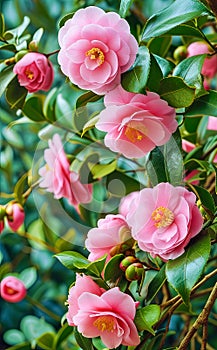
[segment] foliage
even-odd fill
[[[214,335],[216,324],[216,287],[217,183],[216,157],[217,141],[216,130],[208,128],[209,117],[217,117],[217,75],[209,80],[210,87],[205,89],[204,76],[201,72],[206,59],[217,55],[217,26],[215,8],[211,1],[193,0],[148,0],[94,1],[88,0],[58,1],[40,0],[35,2],[2,0],[0,23],[0,97],[0,122],[2,134],[1,151],[1,202],[0,223],[4,221],[5,227],[1,237],[1,279],[8,275],[13,275],[21,279],[28,290],[26,298],[17,304],[11,304],[1,299],[2,336],[0,348],[14,350],[42,349],[63,350],[71,349],[102,350],[106,348],[100,338],[85,338],[76,327],[69,326],[66,319],[68,290],[76,280],[76,274],[88,275],[102,288],[107,290],[116,286],[139,303],[134,321],[141,339],[140,344],[135,347],[120,345],[119,350],[215,349],[217,345]],[[146,95],[147,91],[155,92],[171,106],[175,108],[178,128],[166,144],[157,146],[143,158],[129,159],[108,149],[104,143],[105,133],[96,128],[100,113],[104,108],[103,97],[91,91],[82,90],[67,79],[61,72],[57,58],[59,50],[58,31],[77,10],[94,5],[108,12],[116,12],[129,23],[131,31],[140,46],[133,66],[121,75],[121,84],[126,91]],[[95,228],[99,219],[103,219],[108,214],[118,214],[121,199],[132,192],[155,186],[164,181],[176,186],[184,186],[196,195],[198,208],[203,216],[204,222],[202,231],[190,241],[182,255],[166,262],[143,251],[131,240],[116,246],[109,259],[106,254],[94,261],[89,260],[85,240],[90,229]],[[89,184],[93,186],[92,202],[73,206],[64,197],[58,200],[40,188],[38,171],[43,162],[43,155],[49,141],[56,133],[60,134],[70,165],[70,170],[77,172],[83,185]],[[14,65],[28,52],[39,52],[45,54],[54,68],[54,81],[50,90],[31,93],[21,85],[13,71]],[[22,206],[25,212],[25,221],[16,232],[11,230],[7,210],[8,203],[16,203]],[[143,270],[141,277],[129,280],[119,264],[129,255],[133,255]],[[187,57],[187,48],[190,43],[199,41],[208,44],[210,52]],[[194,145],[190,152],[184,151],[183,139]]]

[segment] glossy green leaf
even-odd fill
[[[182,78],[189,86],[194,86],[196,89],[196,94],[203,95],[207,94],[207,92],[204,88],[203,85],[203,81],[200,73],[202,69],[203,64],[206,57],[206,54],[202,54],[204,55],[200,55],[189,57],[180,62],[176,67],[173,72],[173,76],[178,76]]]
[[[194,101],[194,102],[187,110],[185,114],[187,116],[198,116],[202,115],[215,116],[217,117],[217,91],[215,91],[211,90],[210,92],[209,90],[209,94],[202,96]]]
[[[3,13],[0,13],[0,37],[2,37],[4,32],[5,32],[5,22],[4,18]]]
[[[182,298],[185,304],[189,304],[191,290],[200,277],[203,271],[209,257],[210,249],[210,238],[208,234],[201,234],[190,241],[190,244],[183,255],[174,260],[170,260],[167,262],[166,271],[167,280]]]
[[[66,251],[55,255],[55,256],[63,265],[69,269],[80,272],[85,271],[89,263],[88,259],[79,253],[74,251]]]
[[[164,36],[166,37],[157,37],[150,40],[148,44],[149,51],[153,54],[155,54],[161,57],[165,57],[170,47],[171,43],[171,39],[172,38]]]
[[[122,74],[121,81],[121,83],[124,89],[128,91],[137,93],[142,92],[144,92],[145,87],[148,79],[151,61],[149,51],[146,46],[141,46],[139,49],[134,65],[133,64],[132,69]]]
[[[182,108],[190,106],[193,102],[195,97],[195,88],[190,86],[186,84],[182,78],[178,77],[168,77],[161,80],[160,85],[159,93],[162,99],[166,100],[170,106],[177,108]]]
[[[89,264],[87,267],[87,272],[91,275],[100,277],[104,267],[106,259],[107,256],[103,256],[103,257],[96,260],[90,263]]]
[[[25,337],[23,333],[20,330],[16,329],[12,329],[8,330],[4,333],[3,338],[6,343],[10,345],[14,345],[19,344],[23,342],[25,342]]]
[[[43,28],[39,28],[34,34],[32,38],[32,40],[36,42],[38,44],[40,41],[44,32],[44,29]]]
[[[23,108],[23,113],[30,119],[37,122],[44,121],[46,120],[43,111],[43,104],[45,97],[44,95],[36,95],[28,98]]]
[[[84,94],[83,94],[77,99],[76,104],[76,108],[78,108],[83,107],[87,105],[87,103],[91,102],[95,102],[99,100],[100,98],[101,100],[101,96],[97,95],[91,91],[89,91]]]
[[[97,114],[96,116],[87,121],[83,127],[83,129],[81,137],[89,130],[95,127],[95,125],[99,119],[99,117]]]
[[[91,172],[93,175],[93,179],[98,179],[103,177],[115,171],[115,170],[117,166],[117,161],[115,158],[115,160],[108,164],[97,164],[90,167],[91,171]]]
[[[139,331],[141,331],[145,330],[149,332],[154,335],[155,335],[155,332],[152,327],[155,323],[156,324],[160,317],[160,306],[155,304],[153,304],[144,307],[138,310],[137,309],[136,315],[134,321]]]
[[[163,146],[157,147],[150,153],[149,158],[147,164],[147,170],[149,178],[153,186],[154,186],[161,182],[168,182],[174,185],[179,185],[182,183],[183,173],[183,162],[182,153],[180,149],[180,134],[178,129],[172,136],[168,142]]]
[[[142,36],[142,40],[147,40],[153,37],[159,36],[167,32],[173,28],[178,26],[180,24],[184,23],[202,15],[210,14],[210,12],[205,5],[198,0],[175,0],[172,4],[162,11],[156,14],[149,18],[144,28],[144,31]]]
[[[29,288],[36,282],[37,278],[37,272],[35,267],[29,267],[21,271],[21,273],[19,275],[19,279],[21,279],[22,280],[24,284],[27,289]]]
[[[5,50],[13,52],[17,51],[16,50],[16,46],[13,44],[4,44],[6,45],[2,45],[0,48],[1,51]]]
[[[77,328],[75,328],[74,332],[75,338],[77,342],[77,343],[80,347],[81,349],[86,350],[94,350],[92,343],[92,340],[89,338],[85,338],[82,334],[77,331]]]
[[[210,211],[211,211],[212,214],[214,214],[216,210],[216,208],[215,204],[214,199],[210,193],[204,188],[196,185],[192,185],[192,186],[194,189],[194,191],[197,195],[201,202],[204,207]]]
[[[5,92],[6,88],[13,79],[14,79],[15,75],[13,72],[13,66],[9,66],[9,67],[3,70],[0,74],[0,78],[1,82],[0,87],[0,98],[4,92]]]
[[[27,93],[28,92],[24,87],[20,86],[20,85],[17,79],[17,76],[15,76],[15,77],[9,84],[6,89],[6,94],[5,92],[6,99],[12,109],[22,109],[22,108],[24,104]]]
[[[43,334],[39,337],[37,339],[37,343],[40,347],[41,348],[44,350],[51,350],[53,348],[53,344],[54,338],[55,335],[52,333],[46,332],[48,333]]]
[[[43,113],[46,119],[50,122],[54,122],[56,119],[55,110],[55,106],[56,100],[58,93],[58,89],[56,88],[52,88],[54,89],[51,89],[46,97],[44,102],[43,105]]]
[[[25,173],[17,182],[14,188],[14,194],[17,201],[22,205],[24,205],[25,201],[25,199],[23,197],[24,190],[26,183],[28,175],[28,173]]]
[[[5,32],[4,36],[5,38],[5,34],[7,37],[7,34],[13,35],[13,37],[18,38],[20,38],[30,23],[30,18],[26,16],[24,16],[23,22],[17,27],[13,29],[9,30]]]
[[[154,298],[161,288],[165,281],[166,280],[165,269],[166,266],[164,264],[162,267],[157,273],[151,282],[148,287],[148,291],[146,299],[147,303],[150,303]]]
[[[191,37],[199,38],[204,40],[204,38],[202,32],[197,28],[188,24],[182,24],[178,26],[169,31],[165,34],[164,35],[184,36],[186,37],[190,36]]]
[[[23,342],[23,343],[12,346],[13,347],[8,347],[7,350],[29,350],[31,349],[30,344],[29,342]]]
[[[60,19],[59,24],[58,22],[58,26],[60,29],[63,25],[64,27],[64,25],[67,20],[72,18],[74,14],[74,12],[70,13],[68,13]]]
[[[141,184],[135,179],[127,175],[123,172],[119,170],[116,170],[111,173],[107,175],[106,182],[107,187],[110,193],[118,197],[122,197],[133,191],[136,191],[141,189]]]
[[[104,277],[105,281],[109,281],[116,282],[118,278],[119,278],[124,275],[124,273],[120,268],[119,266],[121,261],[123,260],[124,256],[123,254],[118,254],[114,256],[108,261],[108,262],[105,267],[104,273]]]
[[[163,77],[163,74],[161,69],[154,55],[151,54],[150,56],[151,60],[150,70],[147,83],[147,87],[148,87],[150,91],[154,92],[158,92],[160,86],[160,82]]]
[[[153,55],[161,70],[163,74],[163,78],[164,77],[168,76],[170,72],[171,72],[175,65],[174,63],[159,56],[155,54]]]
[[[132,4],[134,0],[121,0],[120,6],[119,13],[121,17],[125,18],[127,14],[129,9],[130,9],[131,5]]]
[[[66,322],[58,331],[55,336],[53,344],[53,348],[56,349],[58,349],[62,342],[68,338],[72,333],[73,331],[73,327],[69,326]]]

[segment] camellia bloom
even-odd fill
[[[157,146],[163,145],[170,139],[171,135],[176,129],[178,125],[177,121],[175,119],[176,114],[174,108],[170,107],[166,101],[162,100],[158,94],[151,92],[147,92],[147,95],[133,93],[125,91],[120,85],[118,87],[111,91],[105,96],[104,101],[106,107],[99,115],[99,119],[96,125],[97,129],[107,132],[104,141],[106,146],[115,152],[119,152],[128,158],[139,158],[144,156]]]
[[[108,260],[110,257],[110,252],[112,248],[120,244],[125,242],[131,238],[132,238],[130,230],[126,222],[125,218],[121,215],[117,215],[109,214],[105,218],[98,221],[98,227],[91,229],[88,233],[85,243],[86,248],[90,251],[88,258],[91,262],[92,261],[96,260],[101,257],[105,254],[108,254]]]
[[[22,206],[18,203],[9,203],[6,208],[7,221],[9,226],[13,231],[17,231],[19,227],[23,224],[25,217],[25,213]]]
[[[18,80],[20,85],[25,87],[29,92],[36,92],[40,90],[48,91],[52,84],[54,75],[52,66],[50,62],[45,55],[37,52],[29,52],[18,61],[15,65],[13,70],[16,75],[17,73]]]
[[[140,191],[140,195],[133,203],[133,207],[127,217],[127,221],[132,230],[132,235],[138,242],[140,249],[149,253],[154,257],[158,256],[164,261],[176,258],[184,253],[184,249],[192,238],[198,234],[202,228],[203,220],[201,213],[195,203],[196,196],[183,187],[175,187],[168,183],[161,183],[153,188],[146,188]]]
[[[96,283],[92,281],[90,277],[85,276],[81,277],[79,276],[76,280],[75,284],[70,290],[68,300],[69,306],[69,310],[67,315],[67,319],[70,325],[77,326],[80,333],[85,337],[92,338],[100,336],[104,344],[110,349],[117,348],[120,344],[130,346],[134,346],[138,345],[140,341],[136,327],[133,321],[135,316],[137,303],[128,295],[120,291],[117,287],[106,291],[100,288]]]
[[[79,174],[75,173],[74,171],[70,171],[70,164],[67,158],[62,145],[60,137],[58,134],[55,134],[52,139],[48,141],[49,148],[45,150],[44,154],[44,158],[46,162],[45,166],[39,169],[39,173],[41,177],[40,187],[45,188],[49,192],[54,193],[54,198],[59,199],[63,197],[68,199],[71,204],[75,206],[80,203],[87,203],[91,201],[92,197],[92,184],[82,184],[79,179]]]
[[[12,303],[21,302],[19,301],[23,300],[26,295],[26,288],[23,282],[17,278],[13,276],[7,276],[2,280],[0,285],[1,289],[1,297],[5,300]]]
[[[91,90],[96,93],[101,95],[106,93],[120,83],[120,74],[128,70],[135,60],[138,49],[138,45],[130,30],[129,24],[117,14],[113,12],[106,13],[98,7],[91,6],[84,9],[78,10],[71,19],[67,20],[63,27],[59,30],[59,43],[61,48],[58,56],[58,60],[61,66],[63,72],[71,81],[82,89]]]
[[[212,79],[217,73],[217,56],[215,55],[208,57],[208,56],[205,58],[201,72],[204,76],[204,86],[207,90],[208,89],[210,88],[209,79]],[[197,55],[202,54],[207,54],[211,53],[209,47],[206,43],[202,42],[196,42],[192,43],[188,46],[187,51],[188,57]]]
[[[122,198],[119,205],[119,210],[118,208],[119,213],[125,217],[127,216],[130,210],[130,206],[131,206],[134,199],[136,199],[140,192],[139,191],[135,191],[130,193],[129,194]]]

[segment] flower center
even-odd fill
[[[32,80],[34,78],[34,74],[31,70],[27,68],[25,72],[26,75],[28,79]]]
[[[93,325],[99,329],[102,332],[106,331],[109,332],[113,333],[115,326],[114,328],[115,323],[114,318],[113,316],[100,316],[94,321]]]
[[[9,295],[13,295],[18,293],[18,291],[13,289],[10,287],[6,286],[6,293]]]
[[[86,56],[90,56],[88,57],[92,60],[97,60],[98,65],[101,65],[104,61],[104,55],[102,51],[98,48],[94,48],[96,47],[93,48],[86,52]]]
[[[135,143],[137,141],[141,141],[144,137],[146,133],[146,129],[145,126],[140,124],[140,125],[137,123],[132,122],[128,123],[125,130],[125,134],[128,139],[132,142]],[[140,130],[142,131],[139,131]]]
[[[152,215],[152,219],[155,221],[155,226],[158,228],[163,228],[169,226],[174,220],[174,215],[172,211],[167,208],[166,208],[162,206],[159,207],[153,211]]]

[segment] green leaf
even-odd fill
[[[72,334],[73,330],[73,328],[66,323],[58,330],[58,331],[56,335],[53,343],[53,347],[54,349],[58,349],[62,342],[66,339]]]
[[[81,349],[86,350],[94,350],[92,343],[92,340],[89,338],[85,338],[82,334],[77,331],[77,328],[75,328],[74,332],[75,338],[78,344],[81,348]]]
[[[117,166],[117,161],[115,158],[115,160],[108,164],[98,164],[91,166],[90,167],[91,172],[93,175],[93,179],[98,179],[103,177],[115,171],[115,170]]]
[[[30,343],[28,342],[23,342],[23,343],[15,345],[11,347],[7,348],[7,350],[30,350],[31,348]]]
[[[164,36],[166,37],[157,37],[150,40],[148,44],[149,51],[153,54],[155,54],[161,57],[165,57],[170,47],[171,43],[171,39],[172,38]]]
[[[60,29],[63,25],[64,27],[65,22],[69,19],[73,17],[74,13],[74,12],[70,13],[69,13],[62,17],[59,22],[58,25],[58,26]]]
[[[17,109],[22,109],[23,106],[25,101],[26,96],[28,92],[24,87],[20,86],[16,75],[15,77],[9,84],[6,89],[6,94],[5,92],[6,99],[12,109],[14,108]]]
[[[43,104],[45,97],[44,95],[36,95],[28,98],[23,108],[23,113],[30,119],[37,122],[44,121],[46,120],[44,115],[43,112]]]
[[[155,335],[155,332],[152,327],[155,323],[156,324],[160,317],[160,306],[158,305],[153,304],[144,307],[138,310],[137,309],[136,315],[134,321],[139,331],[147,330],[149,332],[154,335]]]
[[[87,267],[87,272],[91,275],[100,277],[104,267],[106,259],[107,256],[104,256],[90,263]]]
[[[160,86],[160,82],[163,77],[163,74],[161,69],[154,55],[151,54],[150,56],[151,60],[150,70],[147,83],[147,87],[148,87],[150,91],[154,92],[158,92]]]
[[[45,320],[41,318],[41,319],[35,316],[33,316],[29,315],[31,316],[26,316],[22,319],[20,324],[20,328],[23,332],[25,335],[26,339],[27,339],[32,342],[33,341],[35,340],[43,334],[49,332],[47,333],[51,333],[55,334],[55,330],[53,326],[45,321]]]
[[[3,333],[3,338],[6,343],[10,345],[14,345],[19,344],[25,341],[25,337],[23,333],[19,330],[15,329],[11,329]]]
[[[17,182],[14,188],[14,194],[17,201],[23,206],[25,202],[25,199],[23,197],[24,190],[26,183],[26,181],[28,177],[28,172],[24,174]]]
[[[121,0],[120,6],[119,13],[121,17],[125,18],[127,14],[129,9],[130,9],[131,5],[132,4],[134,0]]]
[[[178,26],[180,24],[184,23],[202,15],[211,14],[207,7],[198,0],[175,0],[172,4],[162,11],[156,14],[149,18],[145,25],[142,37],[142,40],[147,40],[153,37],[156,37],[166,33],[173,28]]]
[[[200,200],[204,208],[208,209],[213,214],[215,214],[216,208],[215,204],[214,199],[210,193],[205,188],[195,185],[191,185],[194,189],[194,191]]]
[[[166,279],[165,270],[166,265],[163,265],[161,269],[157,273],[151,282],[148,287],[148,293],[146,299],[147,303],[150,303],[154,298],[161,288],[164,283]]]
[[[14,38],[20,38],[30,23],[30,18],[26,16],[24,16],[23,22],[17,27],[13,29],[9,30],[5,32],[4,36],[8,34],[12,34]]]
[[[76,271],[81,272],[86,270],[89,263],[88,259],[79,253],[74,251],[66,251],[55,255],[55,256],[63,265],[69,269]]]
[[[191,241],[191,242],[185,253],[176,259],[174,260],[170,260],[167,262],[166,271],[167,280],[182,298],[185,304],[189,304],[191,290],[200,277],[206,264],[209,257],[210,249],[210,236],[206,233],[205,235],[201,234]]]
[[[5,92],[6,88],[13,79],[14,79],[15,75],[13,72],[13,66],[9,66],[9,67],[3,70],[0,74],[0,78],[1,82],[0,87],[0,98],[4,92]]]
[[[101,96],[97,95],[91,91],[89,91],[84,94],[83,94],[77,99],[76,104],[76,108],[78,108],[83,107],[87,105],[87,103],[92,102],[99,101],[97,100],[101,99]]]
[[[49,350],[53,349],[53,343],[55,335],[54,333],[50,333],[48,332],[41,335],[41,336],[37,338],[37,345],[41,346],[39,347],[45,350]]]
[[[38,43],[39,43],[44,32],[44,29],[43,28],[39,28],[34,34],[32,38],[32,40]]]
[[[194,102],[187,110],[185,114],[187,116],[198,116],[202,115],[215,116],[217,117],[217,91],[215,91],[211,90],[210,92],[209,90],[209,94],[202,96],[194,101]]]
[[[2,37],[5,31],[5,22],[4,17],[2,13],[0,13],[0,37]]]
[[[43,113],[46,119],[50,122],[54,122],[56,119],[55,112],[55,108],[56,100],[58,93],[58,89],[56,88],[52,88],[54,89],[51,89],[46,97],[44,102],[43,105]]]
[[[124,89],[128,91],[137,93],[142,92],[144,92],[145,87],[148,79],[150,67],[151,62],[150,55],[148,48],[145,46],[141,46],[139,49],[135,62],[131,69],[125,73],[122,74],[121,79],[121,83]]]
[[[178,26],[169,31],[165,34],[163,35],[169,35],[180,36],[178,35],[182,36],[189,37],[187,36],[199,38],[204,40],[204,37],[202,33],[199,29],[188,24],[182,24]]]
[[[178,76],[184,79],[185,82],[190,86],[194,86],[196,89],[196,95],[200,94],[204,95],[208,93],[203,87],[203,81],[200,73],[202,69],[203,64],[206,57],[206,54],[202,54],[204,55],[199,55],[190,57],[185,59],[179,63],[176,67],[173,72],[173,76]]]
[[[167,101],[170,106],[177,108],[182,108],[190,106],[193,103],[195,95],[195,88],[187,85],[182,78],[178,77],[169,77],[162,79],[160,83],[160,88],[158,92],[160,94],[161,98]]]
[[[123,254],[117,254],[110,259],[106,265],[104,271],[104,277],[105,281],[109,281],[116,282],[118,278],[119,278],[124,275],[124,273],[120,268],[119,266],[121,261],[123,260],[124,256]]]
[[[135,179],[125,174],[120,170],[116,170],[107,175],[106,181],[106,185],[108,189],[111,194],[117,197],[122,197],[133,191],[136,191],[141,189],[141,184]]]
[[[83,129],[81,137],[83,137],[83,136],[86,132],[94,127],[95,127],[95,125],[99,119],[99,117],[97,114],[96,116],[87,121],[83,127]]]
[[[169,74],[173,69],[175,65],[174,63],[163,58],[155,54],[153,55],[161,70],[163,74],[163,77],[165,77],[169,75]]]
[[[19,279],[23,281],[24,284],[27,289],[29,288],[36,282],[37,278],[37,272],[35,267],[30,267],[23,270],[22,271],[19,275]]]
[[[149,158],[147,164],[147,172],[150,180],[153,186],[154,186],[161,182],[168,182],[174,185],[179,185],[182,183],[183,173],[183,162],[182,153],[180,149],[180,140],[181,140],[179,131],[178,129],[172,136],[168,142],[163,146],[157,147],[150,153]]]

